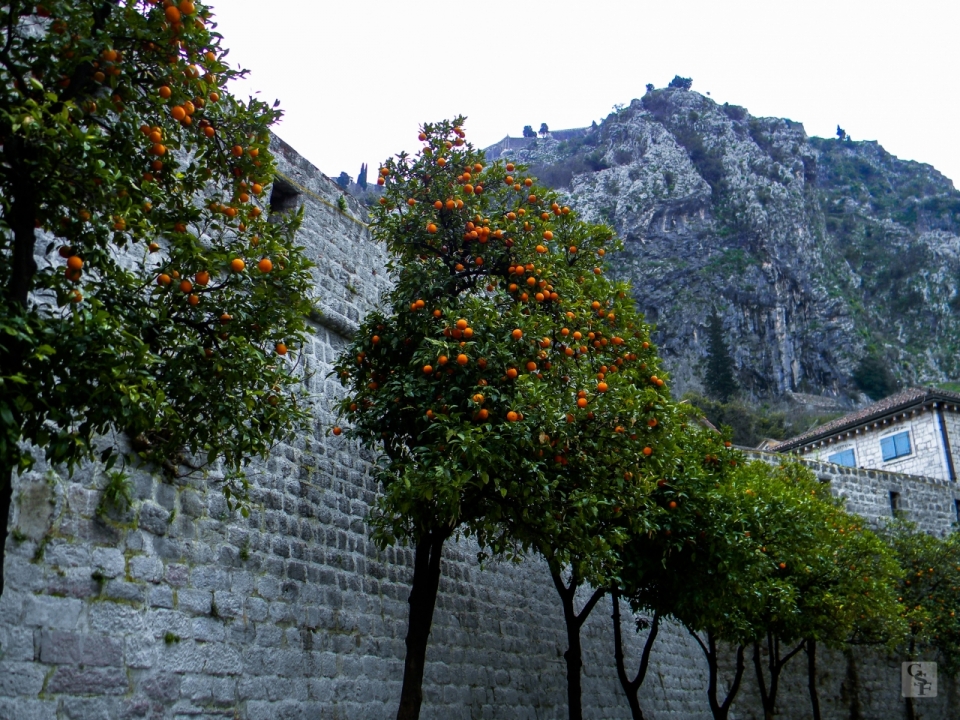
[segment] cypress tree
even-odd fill
[[[732,359],[724,337],[722,322],[715,309],[708,320],[707,334],[708,350],[704,371],[704,382],[706,391],[709,396],[726,403],[740,389],[734,376]]]
[[[359,174],[357,180],[357,185],[363,190],[367,189],[367,167],[366,163],[363,163]]]

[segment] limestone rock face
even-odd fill
[[[612,113],[598,126],[551,137],[499,144],[492,152],[527,163],[542,180],[563,190],[586,219],[610,223],[624,240],[627,252],[617,259],[612,271],[632,281],[638,305],[658,327],[657,338],[677,391],[697,388],[706,353],[706,320],[715,309],[721,316],[740,384],[756,399],[828,395],[842,403],[861,399],[851,375],[867,354],[881,356],[904,384],[955,379],[959,369],[960,195],[949,181],[930,166],[896,159],[876,143],[808,138],[801,124],[785,119],[752,117],[743,107],[718,104],[697,92],[662,88]]]

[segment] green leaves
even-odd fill
[[[293,392],[300,375],[292,356],[307,340],[311,265],[293,240],[298,217],[268,223],[265,191],[275,167],[269,151],[269,127],[281,114],[260,101],[238,102],[223,87],[239,73],[222,61],[221,37],[210,30],[206,4],[174,24],[164,18],[164,8],[147,2],[107,3],[94,12],[66,0],[52,0],[40,16],[37,7],[15,3],[0,13],[4,27],[13,27],[0,95],[0,133],[4,138],[4,167],[0,169],[0,219],[11,231],[0,236],[0,276],[5,294],[0,336],[9,338],[0,366],[0,398],[6,443],[0,447],[3,466],[20,463],[16,442],[24,439],[43,447],[49,459],[72,465],[90,456],[93,438],[113,430],[131,437],[136,454],[176,472],[190,454],[238,473],[252,455],[263,455],[307,419]],[[56,240],[57,254],[42,260],[32,276],[14,263],[18,254],[34,255],[35,224]],[[22,23],[48,27],[47,33],[24,33]],[[230,497],[243,490],[238,480]],[[279,354],[279,342],[291,352]]]

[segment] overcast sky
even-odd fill
[[[279,99],[286,115],[275,131],[329,176],[336,177],[342,169],[355,178],[363,161],[373,170],[386,156],[415,148],[419,123],[466,114],[468,139],[481,148],[545,121],[553,129],[585,126],[608,115],[613,106],[642,96],[647,82],[663,88],[675,74],[693,78],[693,90],[710,93],[713,100],[745,106],[753,115],[783,117],[804,123],[808,135],[834,136],[838,123],[856,140],[876,140],[897,157],[929,163],[952,179],[960,181],[960,4],[955,0],[779,0],[631,0],[524,2],[513,0],[454,2],[447,0],[210,0],[232,63],[252,70],[248,80],[233,87],[242,96],[258,91],[263,100]]]

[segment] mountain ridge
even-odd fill
[[[943,383],[959,375],[960,195],[951,181],[929,165],[895,158],[877,142],[808,137],[801,123],[780,118],[755,118],[743,107],[718,103],[694,91],[669,88],[649,91],[579,135],[568,131],[566,140],[543,137],[521,144],[498,142],[493,154],[527,163],[542,180],[564,191],[585,218],[610,223],[625,241],[625,251],[613,271],[632,281],[638,305],[658,327],[657,339],[678,391],[701,391],[707,317],[716,309],[722,320],[738,380],[748,396],[759,401],[815,396],[844,408],[864,401],[863,387],[880,387],[864,382],[864,372],[886,367],[901,385]]]

